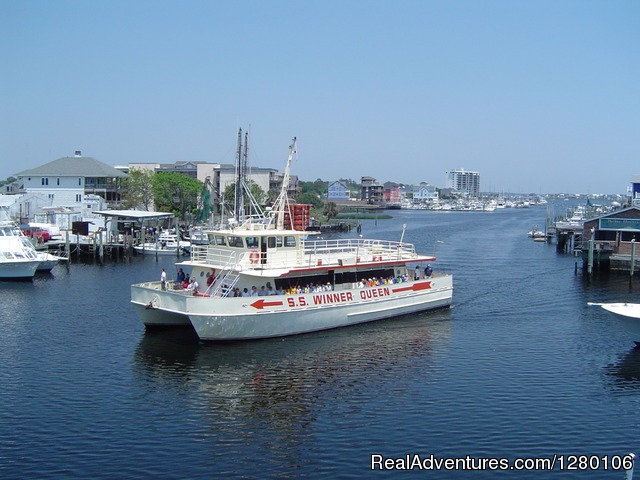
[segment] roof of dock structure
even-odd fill
[[[108,210],[104,211],[95,211],[92,213],[108,217],[116,217],[140,222],[152,220],[157,220],[169,218],[173,218],[175,214],[168,212],[145,211],[139,210]]]

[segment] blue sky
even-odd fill
[[[373,177],[379,180],[444,186],[446,171],[457,168],[480,172],[482,190],[543,193],[625,193],[632,174],[640,174],[640,2],[633,0],[446,1],[422,0],[332,0],[162,1],[0,0],[0,179],[78,151],[107,163],[197,161],[233,163],[238,128],[250,129],[250,164],[283,169],[291,137],[298,137],[298,159],[292,169],[302,180]]]

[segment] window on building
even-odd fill
[[[81,203],[82,199],[82,195],[80,194],[76,194],[76,201],[77,203]]]

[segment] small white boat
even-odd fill
[[[49,272],[60,262],[69,260],[65,257],[62,257],[54,255],[48,252],[37,252],[38,259],[41,261],[37,269],[38,272]]]
[[[617,315],[621,318],[632,337],[632,340],[638,345],[640,345],[640,304],[636,303],[597,303],[589,302],[588,305],[599,306],[608,311]]]
[[[176,256],[188,253],[191,245],[190,242],[180,240],[179,236],[175,234],[165,233],[160,233],[156,242],[148,242],[134,246],[134,250],[139,254],[162,255],[171,255]]]
[[[9,223],[2,223],[0,226],[0,279],[32,279],[40,262],[35,249],[29,240],[16,225]]]

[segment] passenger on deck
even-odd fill
[[[189,290],[194,294],[198,293],[199,290],[199,286],[197,282],[194,278],[191,278],[187,288]]]
[[[432,268],[430,264],[428,264],[425,269],[425,278],[430,278],[432,274]]]
[[[182,268],[180,268],[177,273],[176,280],[177,281],[175,283],[178,288],[182,287],[185,281],[185,274]]]

